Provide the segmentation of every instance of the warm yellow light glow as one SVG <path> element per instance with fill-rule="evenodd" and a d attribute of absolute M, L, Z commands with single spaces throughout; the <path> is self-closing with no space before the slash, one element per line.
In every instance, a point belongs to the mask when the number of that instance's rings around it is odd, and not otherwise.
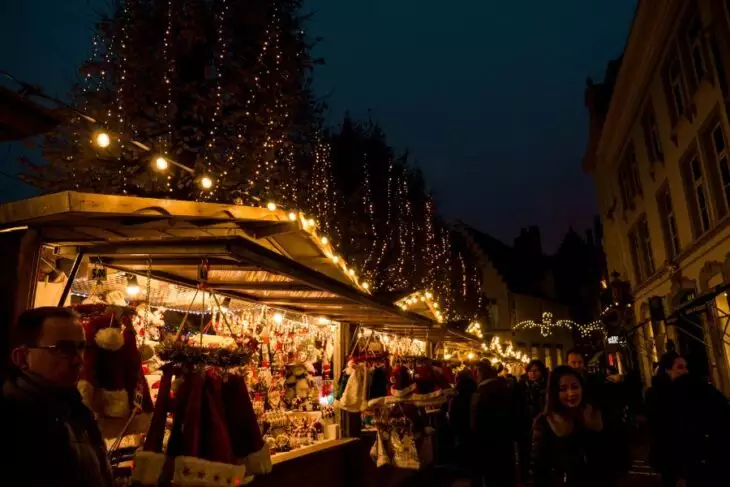
<path fill-rule="evenodd" d="M 444 356 L 444 360 L 445 359 L 447 360 L 451 358 L 451 354 L 445 354 Z"/>
<path fill-rule="evenodd" d="M 331 258 L 333 262 L 333 263 L 337 264 L 339 261 L 339 257 L 337 255 L 333 255 Z"/>
<path fill-rule="evenodd" d="M 355 274 L 355 270 L 351 268 L 352 269 L 347 270 L 347 272 L 350 276 L 354 276 Z"/>
<path fill-rule="evenodd" d="M 211 178 L 207 176 L 205 176 L 201 178 L 200 183 L 202 188 L 205 189 L 211 189 L 213 185 L 213 182 Z"/>
<path fill-rule="evenodd" d="M 272 318 L 274 322 L 274 323 L 279 324 L 283 323 L 284 317 L 281 313 L 275 313 Z"/>
<path fill-rule="evenodd" d="M 94 138 L 96 145 L 102 148 L 106 148 L 110 146 L 111 140 L 109 136 L 106 132 L 100 131 L 102 132 L 97 132 Z"/>
<path fill-rule="evenodd" d="M 267 205 L 267 209 L 270 211 L 274 211 L 277 209 L 277 205 L 273 202 L 269 202 Z"/>
<path fill-rule="evenodd" d="M 433 305 L 434 308 L 437 309 L 439 308 L 439 304 L 436 302 L 434 302 Z"/>
<path fill-rule="evenodd" d="M 474 353 L 470 352 L 468 355 L 468 359 L 472 360 L 474 357 Z"/>
<path fill-rule="evenodd" d="M 326 236 L 322 236 L 320 240 L 323 245 L 327 245 L 328 244 L 328 240 Z"/>
<path fill-rule="evenodd" d="M 160 156 L 155 159 L 155 165 L 157 169 L 163 171 L 169 168 L 169 164 L 167 160 L 167 159 L 161 156 Z"/>
<path fill-rule="evenodd" d="M 317 320 L 320 325 L 324 325 L 332 323 L 330 322 L 332 321 L 325 317 L 319 317 L 318 320 Z"/>
<path fill-rule="evenodd" d="M 431 299 L 432 298 L 432 294 L 430 292 L 426 292 L 425 295 L 427 299 Z"/>
<path fill-rule="evenodd" d="M 315 224 L 315 220 L 310 218 L 307 222 L 309 226 L 314 226 Z"/>
<path fill-rule="evenodd" d="M 294 212 L 290 212 L 288 215 L 289 220 L 294 221 L 296 220 L 297 216 Z"/>
<path fill-rule="evenodd" d="M 362 286 L 364 289 L 369 289 L 370 286 L 368 282 L 364 282 L 363 281 Z"/>

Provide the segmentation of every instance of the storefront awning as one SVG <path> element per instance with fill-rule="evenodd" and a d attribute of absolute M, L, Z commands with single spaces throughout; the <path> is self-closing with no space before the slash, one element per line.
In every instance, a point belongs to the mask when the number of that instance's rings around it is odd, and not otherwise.
<path fill-rule="evenodd" d="M 430 328 L 432 321 L 415 313 L 404 311 L 393 304 L 371 295 L 341 255 L 336 254 L 325 238 L 316 234 L 316 226 L 298 214 L 290 214 L 283 210 L 219 204 L 70 192 L 63 192 L 0 205 L 0 231 L 28 228 L 38 230 L 45 244 L 56 247 L 58 256 L 73 259 L 82 251 L 86 263 L 98 265 L 187 287 L 198 286 L 199 265 L 205 260 L 209 266 L 207 288 L 223 296 L 328 318 L 336 321 L 361 323 L 367 326 L 395 331 L 412 330 L 422 332 Z"/>

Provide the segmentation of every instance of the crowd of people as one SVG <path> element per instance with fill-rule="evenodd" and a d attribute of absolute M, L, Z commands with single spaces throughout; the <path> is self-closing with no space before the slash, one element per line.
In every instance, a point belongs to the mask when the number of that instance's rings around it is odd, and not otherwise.
<path fill-rule="evenodd" d="M 456 457 L 471 477 L 473 487 L 510 487 L 521 486 L 544 487 L 612 487 L 622 485 L 632 466 L 632 441 L 635 435 L 635 426 L 631 409 L 639 409 L 632 402 L 616 370 L 610 367 L 602 374 L 588 374 L 585 359 L 579 351 L 571 350 L 567 356 L 567 363 L 549 371 L 540 360 L 532 360 L 521 377 L 515 378 L 499 365 L 481 361 L 477 366 L 477 380 L 468 369 L 459 374 L 456 385 L 456 394 L 449 406 L 448 416 L 454 438 Z M 674 352 L 667 352 L 659 363 L 653 385 L 645 397 L 650 441 L 650 464 L 659 475 L 664 487 L 685 487 L 723 485 L 730 477 L 721 468 L 722 460 L 729 457 L 730 410 L 727 399 L 711 385 L 688 374 L 685 360 Z"/>
<path fill-rule="evenodd" d="M 468 369 L 459 373 L 447 415 L 456 454 L 470 474 L 473 487 L 514 487 L 518 485 L 537 487 L 617 487 L 631 467 L 629 403 L 614 369 L 601 376 L 587 373 L 584 356 L 576 351 L 569 351 L 566 364 L 549 371 L 540 360 L 531 361 L 519 379 L 487 361 L 477 363 L 477 378 Z M 82 353 L 86 345 L 83 331 L 74 312 L 61 308 L 39 308 L 23 313 L 13 331 L 10 356 L 11 370 L 3 385 L 0 400 L 0 436 L 8 446 L 0 457 L 0 465 L 8 485 L 78 487 L 112 487 L 113 481 L 105 446 L 94 416 L 84 405 L 76 387 L 82 364 Z M 651 464 L 660 476 L 663 487 L 690 487 L 728 485 L 729 477 L 722 463 L 730 457 L 730 406 L 727 399 L 709 383 L 690 374 L 685 359 L 672 350 L 662 356 L 646 398 Z"/>

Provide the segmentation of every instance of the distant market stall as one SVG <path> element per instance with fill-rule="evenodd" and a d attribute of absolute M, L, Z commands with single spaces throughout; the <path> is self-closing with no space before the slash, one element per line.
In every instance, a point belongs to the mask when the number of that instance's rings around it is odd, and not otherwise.
<path fill-rule="evenodd" d="M 6 304 L 4 322 L 8 332 L 18 314 L 29 307 L 60 304 L 76 308 L 82 316 L 89 342 L 96 348 L 85 359 L 82 393 L 94 408 L 120 464 L 125 449 L 137 450 L 133 478 L 149 486 L 159 480 L 164 456 L 176 456 L 175 475 L 183 477 L 198 467 L 198 475 L 249 481 L 254 474 L 273 472 L 256 480 L 257 485 L 272 485 L 316 472 L 319 485 L 345 485 L 358 469 L 346 468 L 360 452 L 355 439 L 341 437 L 339 419 L 332 407 L 350 349 L 358 340 L 357 326 L 386 337 L 430 343 L 433 321 L 369 294 L 369 286 L 317 230 L 316 222 L 304 215 L 278 209 L 68 192 L 0 205 L 0 241 L 9 263 L 3 268 Z M 211 417 L 190 417 L 180 404 L 199 404 L 204 411 L 218 411 L 218 428 L 210 428 Z M 190 451 L 188 433 L 200 436 L 199 443 Z M 199 457 L 213 459 L 214 467 L 200 466 Z M 2 352 L 8 351 L 6 332 Z"/>

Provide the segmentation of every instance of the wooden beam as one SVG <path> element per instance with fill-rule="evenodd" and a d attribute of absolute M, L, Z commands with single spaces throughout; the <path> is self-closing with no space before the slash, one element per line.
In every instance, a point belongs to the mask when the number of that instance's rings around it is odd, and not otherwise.
<path fill-rule="evenodd" d="M 350 300 L 338 297 L 324 297 L 290 296 L 282 296 L 278 297 L 258 297 L 259 302 L 274 305 L 298 304 L 305 305 L 346 305 L 351 303 Z"/>
<path fill-rule="evenodd" d="M 267 282 L 255 281 L 244 281 L 242 282 L 210 282 L 209 287 L 216 289 L 238 290 L 255 291 L 310 291 L 314 288 L 305 284 L 287 281 L 273 281 Z"/>
<path fill-rule="evenodd" d="M 302 282 L 315 288 L 335 294 L 366 306 L 380 310 L 390 315 L 405 319 L 424 327 L 429 327 L 432 322 L 424 317 L 403 311 L 390 303 L 383 302 L 371 296 L 357 290 L 351 286 L 319 273 L 300 263 L 275 253 L 253 242 L 242 239 L 238 239 L 229 243 L 229 248 L 232 254 L 239 257 L 242 261 L 258 265 L 263 269 Z"/>
<path fill-rule="evenodd" d="M 226 239 L 203 239 L 189 240 L 172 239 L 168 240 L 138 241 L 128 241 L 90 246 L 86 250 L 88 255 L 105 256 L 148 256 L 162 258 L 176 256 L 195 256 L 199 259 L 204 256 L 205 258 L 228 256 L 229 252 L 226 245 Z"/>
<path fill-rule="evenodd" d="M 294 222 L 281 222 L 273 223 L 267 222 L 263 223 L 259 222 L 253 222 L 249 223 L 239 223 L 239 227 L 241 228 L 256 240 L 299 231 L 299 224 Z"/>
<path fill-rule="evenodd" d="M 197 267 L 201 262 L 202 257 L 182 257 L 168 258 L 158 257 L 150 259 L 137 257 L 101 257 L 102 264 L 125 266 L 147 266 L 150 261 L 153 268 L 156 267 L 185 267 L 192 266 Z M 254 271 L 258 269 L 255 266 L 243 265 L 234 260 L 222 258 L 207 258 L 208 263 L 211 267 L 211 270 L 231 270 Z"/>

